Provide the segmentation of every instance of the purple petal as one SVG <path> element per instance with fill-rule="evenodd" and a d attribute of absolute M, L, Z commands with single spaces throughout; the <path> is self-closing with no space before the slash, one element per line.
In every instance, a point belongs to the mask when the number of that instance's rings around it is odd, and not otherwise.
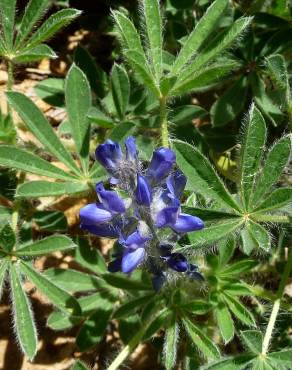
<path fill-rule="evenodd" d="M 177 232 L 180 233 L 185 233 L 189 232 L 203 229 L 204 225 L 203 221 L 199 218 L 191 215 L 181 213 L 178 217 L 174 225 L 171 225 L 172 229 Z"/>
<path fill-rule="evenodd" d="M 137 203 L 141 205 L 147 206 L 149 207 L 151 203 L 152 199 L 152 191 L 150 186 L 147 180 L 144 176 L 138 174 L 137 177 L 137 186 L 135 194 Z"/>
<path fill-rule="evenodd" d="M 167 263 L 169 267 L 178 272 L 183 272 L 187 271 L 188 267 L 188 263 L 186 258 L 180 253 L 174 253 L 167 259 Z"/>
<path fill-rule="evenodd" d="M 147 241 L 151 239 L 151 237 L 147 236 L 142 236 L 139 232 L 138 230 L 134 232 L 127 237 L 123 244 L 129 248 L 132 249 L 136 249 L 142 247 Z"/>
<path fill-rule="evenodd" d="M 180 199 L 184 190 L 187 180 L 185 175 L 179 170 L 178 170 L 173 173 L 174 174 L 169 175 L 166 181 L 169 192 L 177 198 Z"/>
<path fill-rule="evenodd" d="M 167 148 L 160 148 L 155 151 L 154 152 L 147 172 L 147 176 L 151 181 L 158 182 L 167 176 L 172 168 L 176 160 L 175 153 L 171 150 Z"/>
<path fill-rule="evenodd" d="M 80 228 L 89 232 L 93 234 L 101 237 L 116 238 L 118 237 L 118 231 L 110 224 L 106 224 L 94 225 L 90 225 L 81 223 L 80 226 Z"/>
<path fill-rule="evenodd" d="M 101 204 L 92 203 L 87 205 L 80 209 L 80 219 L 82 224 L 91 225 L 102 223 L 109 221 L 112 219 L 112 214 L 101 205 Z"/>
<path fill-rule="evenodd" d="M 172 206 L 170 207 L 166 207 L 159 212 L 158 213 L 156 216 L 155 225 L 159 228 L 166 226 L 171 226 L 175 224 L 176 223 L 179 211 L 179 206 Z"/>
<path fill-rule="evenodd" d="M 137 267 L 142 261 L 145 255 L 145 249 L 143 248 L 139 248 L 131 252 L 128 248 L 124 253 L 124 254 L 122 258 L 121 270 L 125 273 L 129 273 L 136 269 Z"/>
<path fill-rule="evenodd" d="M 135 138 L 133 136 L 129 136 L 125 141 L 126 153 L 126 159 L 130 161 L 135 161 L 138 159 L 137 154 L 137 150 Z"/>
<path fill-rule="evenodd" d="M 104 208 L 111 212 L 122 213 L 124 213 L 126 209 L 125 206 L 123 199 L 115 192 L 113 191 L 104 190 L 103 184 L 99 182 L 96 186 L 96 191 L 98 195 L 100 201 L 103 204 Z"/>
<path fill-rule="evenodd" d="M 97 161 L 100 163 L 110 172 L 114 171 L 118 166 L 120 161 L 122 160 L 123 156 L 121 148 L 119 144 L 110 140 L 108 140 L 104 143 L 99 145 L 97 148 L 95 153 Z"/>

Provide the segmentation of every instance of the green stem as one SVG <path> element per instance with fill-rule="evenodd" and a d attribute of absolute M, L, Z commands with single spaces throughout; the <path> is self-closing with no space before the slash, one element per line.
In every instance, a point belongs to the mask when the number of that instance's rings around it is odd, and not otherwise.
<path fill-rule="evenodd" d="M 161 138 L 161 142 L 163 147 L 169 147 L 169 134 L 168 129 L 167 110 L 167 100 L 165 96 L 161 96 L 159 100 L 160 104 L 160 120 Z"/>
<path fill-rule="evenodd" d="M 8 60 L 8 74 L 7 89 L 8 91 L 12 90 L 14 82 L 14 74 L 13 76 L 14 70 L 14 66 L 12 61 L 10 60 Z"/>
<path fill-rule="evenodd" d="M 21 208 L 21 203 L 22 203 L 21 199 L 16 199 L 13 204 L 13 209 L 11 218 L 11 222 L 13 230 L 17 233 L 17 229 L 19 216 L 19 212 Z M 18 181 L 18 185 L 22 184 L 24 182 L 26 174 L 24 172 L 20 172 Z"/>
<path fill-rule="evenodd" d="M 257 214 L 255 213 L 251 215 L 251 217 L 252 219 L 259 222 L 266 222 L 285 223 L 290 223 L 291 221 L 291 217 L 283 215 L 277 215 L 261 214 Z"/>
<path fill-rule="evenodd" d="M 108 370 L 117 370 L 120 366 L 126 359 L 133 350 L 134 350 L 141 340 L 148 327 L 147 325 L 143 325 L 139 331 L 136 334 L 124 348 L 115 359 L 107 369 Z"/>
<path fill-rule="evenodd" d="M 283 295 L 287 280 L 289 278 L 290 272 L 292 268 L 292 253 L 290 253 L 289 257 L 282 276 L 274 303 L 267 327 L 262 346 L 262 355 L 264 356 L 267 354 L 272 335 L 280 307 L 281 301 Z"/>

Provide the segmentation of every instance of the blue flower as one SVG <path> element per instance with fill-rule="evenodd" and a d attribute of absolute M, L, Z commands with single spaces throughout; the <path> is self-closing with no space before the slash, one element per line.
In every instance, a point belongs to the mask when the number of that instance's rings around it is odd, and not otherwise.
<path fill-rule="evenodd" d="M 176 160 L 175 153 L 171 150 L 167 148 L 160 148 L 154 151 L 154 152 L 146 174 L 147 178 L 149 179 L 151 183 L 157 183 L 159 182 L 167 176 L 170 172 L 174 165 Z"/>
<path fill-rule="evenodd" d="M 176 159 L 175 154 L 170 148 L 160 148 L 154 151 L 153 155 L 148 167 L 139 160 L 135 139 L 131 136 L 126 139 L 124 153 L 118 143 L 108 140 L 103 144 L 99 145 L 96 150 L 96 159 L 104 166 L 110 177 L 110 185 L 115 186 L 116 191 L 106 189 L 101 181 L 96 186 L 96 190 L 98 201 L 87 205 L 80 210 L 80 223 L 82 229 L 99 236 L 117 238 L 119 251 L 107 267 L 110 272 L 122 272 L 128 274 L 132 272 L 141 265 L 152 274 L 153 287 L 157 292 L 162 288 L 170 275 L 177 274 L 182 274 L 194 280 L 202 280 L 203 278 L 196 265 L 189 263 L 186 257 L 181 253 L 174 252 L 176 244 L 183 235 L 189 232 L 202 229 L 205 225 L 200 218 L 181 212 L 181 199 L 187 180 L 182 171 L 176 167 Z"/>

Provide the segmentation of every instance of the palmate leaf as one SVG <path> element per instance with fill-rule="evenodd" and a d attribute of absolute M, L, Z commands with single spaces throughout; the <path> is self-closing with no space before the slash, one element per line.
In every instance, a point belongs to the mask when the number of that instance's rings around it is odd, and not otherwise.
<path fill-rule="evenodd" d="M 34 47 L 47 40 L 53 36 L 58 30 L 66 25 L 82 13 L 78 10 L 74 9 L 67 8 L 69 9 L 63 9 L 55 13 L 48 18 L 33 34 L 24 44 L 23 47 L 18 51 L 22 52 L 26 51 L 26 49 Z"/>
<path fill-rule="evenodd" d="M 277 182 L 285 167 L 287 165 L 292 148 L 291 139 L 289 136 L 285 136 L 275 143 L 269 151 L 268 153 L 262 170 L 259 174 L 257 178 L 252 197 L 252 202 L 251 202 L 254 206 L 253 208 L 263 200 L 263 196 L 267 194 L 273 184 Z"/>
<path fill-rule="evenodd" d="M 163 351 L 164 357 L 164 363 L 166 370 L 170 370 L 173 369 L 176 363 L 177 351 L 177 344 L 179 336 L 179 327 L 175 315 L 172 315 L 174 316 L 170 318 L 170 322 L 166 329 L 165 334 Z"/>
<path fill-rule="evenodd" d="M 4 44 L 8 52 L 12 51 L 14 32 L 15 13 L 16 7 L 16 0 L 2 0 L 1 3 L 1 10 L 0 8 L 1 20 L 2 30 L 4 38 L 5 43 Z"/>
<path fill-rule="evenodd" d="M 248 121 L 246 126 L 240 153 L 240 190 L 242 201 L 246 210 L 249 210 L 250 199 L 254 186 L 254 182 L 255 176 L 259 170 L 260 163 L 263 154 L 266 137 L 266 127 L 264 119 L 258 109 L 253 104 L 249 112 Z"/>
<path fill-rule="evenodd" d="M 80 313 L 80 307 L 76 299 L 64 290 L 58 287 L 42 274 L 39 273 L 32 268 L 27 262 L 21 261 L 20 268 L 23 273 L 37 288 L 43 294 L 57 307 L 61 310 L 74 314 Z"/>
<path fill-rule="evenodd" d="M 76 178 L 69 174 L 45 160 L 31 153 L 24 150 L 11 145 L 0 145 L 0 165 L 6 167 L 14 168 L 14 169 L 32 173 L 43 176 L 59 179 L 60 180 L 71 181 Z"/>
<path fill-rule="evenodd" d="M 36 354 L 37 348 L 37 335 L 34 320 L 33 314 L 31 310 L 29 301 L 23 288 L 23 283 L 21 280 L 18 268 L 15 263 L 11 263 L 9 268 L 10 274 L 10 281 L 13 310 L 15 326 L 15 331 L 21 347 L 24 353 L 32 360 Z"/>
<path fill-rule="evenodd" d="M 208 35 L 213 31 L 227 6 L 228 2 L 227 0 L 215 0 L 210 6 L 207 10 L 204 15 L 197 24 L 195 28 L 189 36 L 183 46 L 174 62 L 171 72 L 173 74 L 179 73 L 182 68 L 189 62 L 192 57 L 202 45 Z"/>
<path fill-rule="evenodd" d="M 145 33 L 147 34 L 148 48 L 147 52 L 152 63 L 152 67 L 157 81 L 159 81 L 162 71 L 162 45 L 163 41 L 162 32 L 162 18 L 160 12 L 159 0 L 143 0 L 143 10 L 145 22 Z"/>
<path fill-rule="evenodd" d="M 220 179 L 211 165 L 209 160 L 196 148 L 182 141 L 174 140 L 173 143 L 177 158 L 178 165 L 185 174 L 188 180 L 188 189 L 192 189 L 197 192 L 200 193 L 210 199 L 214 200 L 223 208 L 231 209 L 235 213 L 240 208 L 226 188 L 221 179 Z"/>
<path fill-rule="evenodd" d="M 64 235 L 54 235 L 35 242 L 33 244 L 29 244 L 17 249 L 16 254 L 19 256 L 40 256 L 52 253 L 58 251 L 64 251 L 76 248 L 76 245 L 71 239 Z"/>
<path fill-rule="evenodd" d="M 28 63 L 41 60 L 42 59 L 46 58 L 53 59 L 57 58 L 57 56 L 53 50 L 48 45 L 44 44 L 41 44 L 31 48 L 27 48 L 25 51 L 17 53 L 13 60 L 16 63 Z"/>
<path fill-rule="evenodd" d="M 71 155 L 66 149 L 43 114 L 33 101 L 27 97 L 23 94 L 16 92 L 7 92 L 6 94 L 9 102 L 14 109 L 15 109 L 29 129 L 34 135 L 48 151 L 62 162 L 71 170 L 78 175 L 80 172 Z"/>
<path fill-rule="evenodd" d="M 91 93 L 89 83 L 84 73 L 73 63 L 67 75 L 65 83 L 65 93 L 66 107 L 72 135 L 77 149 L 78 150 L 82 166 L 84 171 L 87 172 L 88 164 L 90 125 L 87 116 L 88 111 L 91 106 Z"/>
<path fill-rule="evenodd" d="M 18 29 L 14 44 L 15 49 L 24 42 L 36 23 L 44 14 L 49 4 L 49 0 L 30 0 L 26 6 L 25 10 Z"/>
<path fill-rule="evenodd" d="M 56 196 L 54 197 L 63 196 L 64 194 L 69 195 L 76 196 L 88 192 L 89 188 L 87 184 L 80 182 L 60 182 L 38 181 L 30 181 L 32 182 L 27 182 L 18 186 L 16 190 L 16 197 L 31 198 L 35 198 L 51 196 Z"/>
<path fill-rule="evenodd" d="M 207 337 L 201 330 L 188 319 L 183 319 L 183 323 L 188 334 L 192 340 L 193 342 L 204 355 L 206 358 L 211 359 L 219 358 L 220 354 L 219 350 L 216 345 L 212 342 L 212 340 Z"/>

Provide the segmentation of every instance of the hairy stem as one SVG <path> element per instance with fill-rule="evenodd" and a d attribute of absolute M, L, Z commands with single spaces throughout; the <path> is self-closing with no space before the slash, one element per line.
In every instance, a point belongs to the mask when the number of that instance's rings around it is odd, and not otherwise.
<path fill-rule="evenodd" d="M 8 91 L 12 90 L 14 82 L 14 74 L 13 76 L 14 70 L 14 66 L 12 61 L 10 60 L 9 59 L 7 63 L 8 73 L 7 89 Z"/>
<path fill-rule="evenodd" d="M 147 325 L 143 325 L 139 331 L 136 334 L 124 348 L 115 359 L 107 369 L 108 370 L 117 370 L 119 367 L 136 347 L 139 343 L 142 338 L 148 327 Z"/>
<path fill-rule="evenodd" d="M 290 253 L 290 254 L 282 276 L 281 279 L 277 293 L 269 320 L 263 342 L 262 349 L 262 355 L 264 356 L 267 354 L 272 335 L 280 307 L 281 301 L 284 291 L 287 280 L 290 274 L 290 272 L 292 268 L 292 253 Z"/>
<path fill-rule="evenodd" d="M 161 143 L 163 147 L 169 147 L 169 134 L 168 129 L 167 110 L 167 104 L 166 106 L 167 100 L 165 96 L 161 96 L 159 100 L 160 104 L 160 121 L 161 139 Z"/>

